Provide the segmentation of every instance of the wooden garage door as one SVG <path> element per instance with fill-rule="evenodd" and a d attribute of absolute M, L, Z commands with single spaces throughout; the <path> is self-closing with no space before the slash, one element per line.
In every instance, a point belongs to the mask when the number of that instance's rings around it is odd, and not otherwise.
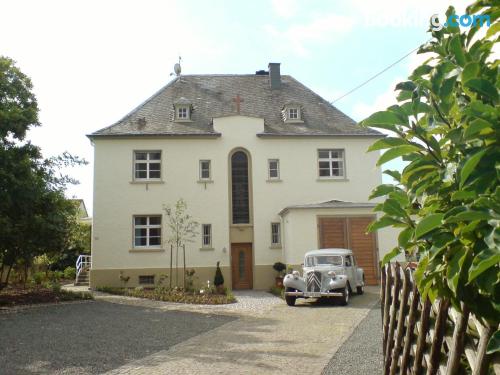
<path fill-rule="evenodd" d="M 318 219 L 320 246 L 322 248 L 347 248 L 352 250 L 359 266 L 363 268 L 365 272 L 365 280 L 368 285 L 377 285 L 379 281 L 376 251 L 376 241 L 374 233 L 366 234 L 366 229 L 369 224 L 375 217 L 326 217 Z"/>

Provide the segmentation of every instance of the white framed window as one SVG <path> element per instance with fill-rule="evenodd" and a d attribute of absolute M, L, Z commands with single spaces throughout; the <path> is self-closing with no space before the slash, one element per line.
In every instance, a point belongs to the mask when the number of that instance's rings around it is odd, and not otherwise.
<path fill-rule="evenodd" d="M 202 247 L 207 248 L 211 248 L 212 246 L 212 228 L 211 224 L 202 224 Z"/>
<path fill-rule="evenodd" d="M 134 180 L 161 180 L 161 151 L 134 151 Z"/>
<path fill-rule="evenodd" d="M 199 176 L 200 180 L 211 180 L 211 161 L 209 160 L 200 160 L 199 165 Z"/>
<path fill-rule="evenodd" d="M 190 118 L 190 110 L 189 106 L 185 105 L 180 105 L 176 107 L 176 119 L 179 120 L 189 120 Z"/>
<path fill-rule="evenodd" d="M 268 162 L 268 178 L 271 180 L 276 180 L 280 178 L 279 163 L 279 159 L 269 159 Z"/>
<path fill-rule="evenodd" d="M 318 152 L 318 162 L 319 178 L 345 178 L 345 155 L 344 150 L 338 149 L 319 149 Z"/>
<path fill-rule="evenodd" d="M 274 246 L 279 246 L 281 243 L 281 228 L 280 223 L 271 223 L 271 245 Z"/>
<path fill-rule="evenodd" d="M 301 109 L 300 105 L 294 104 L 286 104 L 284 108 L 282 114 L 283 112 L 283 116 L 284 122 L 295 123 L 299 123 L 303 122 L 302 120 L 302 116 Z"/>
<path fill-rule="evenodd" d="M 157 248 L 161 247 L 161 234 L 162 230 L 161 226 L 161 215 L 152 215 L 150 216 L 143 215 L 139 216 L 134 216 L 133 220 L 134 228 L 134 248 L 145 248 L 152 247 Z"/>
<path fill-rule="evenodd" d="M 296 108 L 292 107 L 293 108 L 288 108 L 288 119 L 291 120 L 298 120 L 300 119 L 299 110 L 300 109 Z"/>

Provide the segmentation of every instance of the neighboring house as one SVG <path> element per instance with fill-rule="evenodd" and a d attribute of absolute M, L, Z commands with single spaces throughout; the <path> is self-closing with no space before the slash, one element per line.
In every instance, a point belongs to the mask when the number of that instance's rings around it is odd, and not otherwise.
<path fill-rule="evenodd" d="M 93 229 L 91 286 L 121 285 L 120 274 L 130 277 L 127 286 L 156 284 L 160 275 L 167 273 L 170 262 L 170 246 L 165 239 L 169 235 L 162 209 L 163 205 L 173 205 L 181 197 L 187 202 L 189 212 L 200 224 L 198 237 L 186 246 L 187 267 L 194 268 L 200 281 L 213 280 L 216 262 L 220 260 L 227 287 L 265 289 L 273 285 L 276 274 L 271 265 L 279 261 L 298 269 L 306 252 L 315 248 L 334 247 L 350 247 L 365 270 L 368 284 L 378 283 L 378 259 L 394 246 L 396 236 L 389 230 L 367 235 L 364 230 L 374 216 L 368 197 L 372 189 L 381 182 L 381 170 L 375 166 L 379 154 L 365 152 L 371 143 L 384 135 L 374 130 L 362 127 L 318 95 L 290 76 L 280 74 L 280 64 L 270 63 L 269 70 L 247 75 L 184 75 L 175 79 L 117 123 L 89 135 L 95 149 Z"/>
<path fill-rule="evenodd" d="M 92 224 L 92 218 L 89 216 L 83 199 L 78 199 L 72 198 L 74 199 L 70 199 L 70 201 L 73 201 L 78 208 L 78 217 L 81 223 Z"/>

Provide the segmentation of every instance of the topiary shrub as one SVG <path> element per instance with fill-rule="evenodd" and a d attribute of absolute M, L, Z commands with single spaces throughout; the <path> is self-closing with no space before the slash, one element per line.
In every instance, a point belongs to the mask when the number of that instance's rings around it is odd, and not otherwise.
<path fill-rule="evenodd" d="M 218 260 L 214 280 L 214 284 L 218 290 L 221 289 L 224 283 L 224 278 L 222 272 L 220 268 L 220 263 Z"/>
<path fill-rule="evenodd" d="M 281 277 L 284 270 L 285 272 L 286 268 L 286 265 L 280 262 L 276 262 L 273 266 L 273 269 L 278 272 L 278 277 Z"/>

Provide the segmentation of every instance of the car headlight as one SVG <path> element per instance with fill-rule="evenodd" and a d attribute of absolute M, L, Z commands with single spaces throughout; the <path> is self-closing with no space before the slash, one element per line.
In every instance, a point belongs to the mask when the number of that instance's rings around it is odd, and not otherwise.
<path fill-rule="evenodd" d="M 298 279 L 299 277 L 300 276 L 299 271 L 293 271 L 292 274 L 295 279 Z"/>
<path fill-rule="evenodd" d="M 329 271 L 328 274 L 332 279 L 335 279 L 336 277 L 336 273 L 333 271 Z"/>

